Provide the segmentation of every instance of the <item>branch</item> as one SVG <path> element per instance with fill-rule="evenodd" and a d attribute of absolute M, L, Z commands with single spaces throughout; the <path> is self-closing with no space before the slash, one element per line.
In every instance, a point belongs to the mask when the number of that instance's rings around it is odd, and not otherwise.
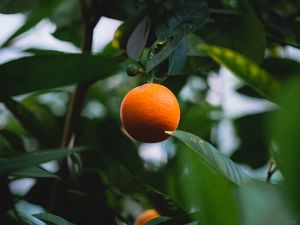
<path fill-rule="evenodd" d="M 95 80 L 78 84 L 70 102 L 68 112 L 66 117 L 63 135 L 61 142 L 61 147 L 65 148 L 69 146 L 71 140 L 77 128 L 78 123 L 80 116 L 84 103 L 85 97 L 89 87 Z M 83 24 L 84 26 L 84 34 L 82 46 L 82 54 L 92 54 L 93 32 L 95 27 L 101 16 L 94 16 L 92 12 L 92 7 L 89 0 L 80 0 L 80 4 Z M 59 180 L 54 181 L 53 187 L 49 204 L 49 212 L 53 211 L 55 208 L 55 203 L 58 193 L 60 186 L 64 184 L 70 175 L 67 158 L 64 158 L 60 163 L 58 175 L 63 178 L 60 182 Z"/>
<path fill-rule="evenodd" d="M 271 179 L 273 175 L 277 170 L 277 168 L 275 164 L 275 161 L 271 159 L 269 162 L 269 167 L 267 175 L 266 182 L 271 182 Z"/>

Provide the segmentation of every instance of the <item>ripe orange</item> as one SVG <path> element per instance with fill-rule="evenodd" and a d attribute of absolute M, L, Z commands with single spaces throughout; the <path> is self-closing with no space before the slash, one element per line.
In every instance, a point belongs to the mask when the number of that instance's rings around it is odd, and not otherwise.
<path fill-rule="evenodd" d="M 180 108 L 177 100 L 174 94 L 169 89 L 162 85 L 158 84 L 148 83 L 133 89 L 127 93 L 122 102 L 120 112 L 121 120 L 125 129 L 130 136 L 135 139 L 142 142 L 153 143 L 162 141 L 168 138 L 170 136 L 164 132 L 167 131 L 172 131 L 176 130 L 180 119 Z"/>
<path fill-rule="evenodd" d="M 148 210 L 139 215 L 135 221 L 134 225 L 143 225 L 151 220 L 156 218 L 160 216 L 160 215 L 156 210 L 152 209 Z"/>

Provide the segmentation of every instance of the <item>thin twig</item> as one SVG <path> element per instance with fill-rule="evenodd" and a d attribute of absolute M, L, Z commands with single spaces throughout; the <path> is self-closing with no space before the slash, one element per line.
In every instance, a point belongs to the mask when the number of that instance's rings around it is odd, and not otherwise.
<path fill-rule="evenodd" d="M 73 135 L 75 134 L 80 116 L 84 103 L 85 97 L 89 87 L 94 81 L 88 81 L 77 85 L 77 86 L 71 100 L 65 122 L 64 130 L 63 135 L 61 142 L 61 147 L 69 147 L 69 145 Z M 89 0 L 80 0 L 80 4 L 83 24 L 84 24 L 84 34 L 82 48 L 82 54 L 92 54 L 93 31 L 100 17 L 96 16 L 96 17 L 91 14 L 91 8 L 92 8 L 89 4 Z M 68 159 L 66 158 L 60 161 L 58 175 L 63 178 L 63 182 L 69 178 L 70 172 L 68 166 Z M 55 180 L 53 186 L 49 206 L 49 212 L 53 211 L 55 207 L 55 200 L 57 196 L 60 180 Z"/>
<path fill-rule="evenodd" d="M 271 182 L 271 179 L 273 175 L 277 170 L 277 168 L 275 164 L 275 161 L 274 160 L 270 160 L 269 163 L 269 167 L 267 175 L 266 182 Z"/>

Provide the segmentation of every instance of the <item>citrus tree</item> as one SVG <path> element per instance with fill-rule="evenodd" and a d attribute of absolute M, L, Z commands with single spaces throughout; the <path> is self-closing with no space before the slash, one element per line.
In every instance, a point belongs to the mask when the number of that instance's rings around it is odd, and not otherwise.
<path fill-rule="evenodd" d="M 287 53 L 296 52 L 300 45 L 299 13 L 300 5 L 299 1 L 269 0 L 76 0 L 0 0 L 0 14 L 24 14 L 24 23 L 11 35 L 3 34 L 8 37 L 1 45 L 0 52 L 15 48 L 15 44 L 29 31 L 45 20 L 50 21 L 55 27 L 52 36 L 73 46 L 81 52 L 75 53 L 42 48 L 21 48 L 23 57 L 3 62 L 0 67 L 0 225 L 33 224 L 76 225 L 117 224 L 177 225 L 190 223 L 204 225 L 296 225 L 300 219 L 300 182 L 298 178 L 300 170 L 300 122 L 299 118 L 300 112 L 300 64 Z M 105 17 L 122 21 L 121 25 L 116 29 L 113 40 L 99 51 L 93 51 L 93 42 L 102 37 L 93 33 L 99 21 Z M 240 114 L 227 113 L 241 104 L 245 108 L 253 102 L 262 105 L 257 111 Z M 225 147 L 230 138 L 235 140 L 231 147 Z M 227 86 L 233 82 L 228 95 Z M 152 145 L 143 142 L 157 142 Z M 238 96 L 240 101 L 233 101 Z M 26 186 L 28 180 L 32 185 Z"/>

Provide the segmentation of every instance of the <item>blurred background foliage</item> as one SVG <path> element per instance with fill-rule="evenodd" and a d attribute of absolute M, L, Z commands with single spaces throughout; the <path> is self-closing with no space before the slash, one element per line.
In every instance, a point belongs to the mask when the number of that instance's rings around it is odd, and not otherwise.
<path fill-rule="evenodd" d="M 254 225 L 291 225 L 298 224 L 300 214 L 299 175 L 300 94 L 299 90 L 300 2 L 278 0 L 97 0 L 21 0 L 0 0 L 0 14 L 23 14 L 24 23 L 10 35 L 0 33 L 8 38 L 1 44 L 0 51 L 21 47 L 22 58 L 9 60 L 1 59 L 0 76 L 0 225 L 67 224 L 90 225 L 99 224 L 133 224 L 136 217 L 146 209 L 155 208 L 162 216 L 147 224 Z M 173 137 L 161 143 L 153 144 L 138 143 L 130 139 L 123 131 L 119 116 L 119 108 L 123 97 L 129 90 L 150 80 L 161 83 L 171 89 L 178 97 L 181 109 L 180 131 L 172 133 Z M 30 31 L 37 28 L 44 21 L 50 22 L 54 28 L 52 34 L 53 38 L 69 43 L 76 52 L 49 48 L 23 48 L 18 42 Z M 73 129 L 75 134 L 69 143 L 62 144 L 65 123 L 72 100 L 75 86 L 87 85 Z M 101 40 L 101 35 L 92 35 L 96 24 L 105 18 L 121 21 L 112 38 L 105 47 L 89 52 L 84 43 Z M 78 53 L 82 45 L 84 54 Z"/>

